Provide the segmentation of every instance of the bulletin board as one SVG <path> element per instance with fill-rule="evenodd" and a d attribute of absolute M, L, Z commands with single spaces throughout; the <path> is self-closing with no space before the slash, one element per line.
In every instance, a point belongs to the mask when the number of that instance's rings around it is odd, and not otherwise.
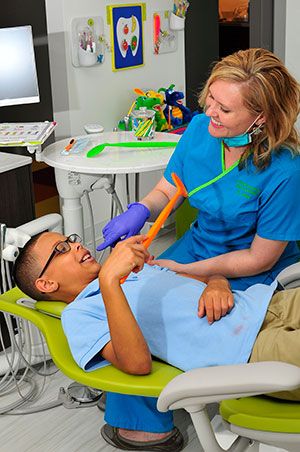
<path fill-rule="evenodd" d="M 107 6 L 107 19 L 110 26 L 111 33 L 112 55 L 112 65 L 113 71 L 121 70 L 138 67 L 144 65 L 143 38 L 143 22 L 146 18 L 145 15 L 146 7 L 144 3 L 139 3 L 135 4 L 115 5 Z"/>

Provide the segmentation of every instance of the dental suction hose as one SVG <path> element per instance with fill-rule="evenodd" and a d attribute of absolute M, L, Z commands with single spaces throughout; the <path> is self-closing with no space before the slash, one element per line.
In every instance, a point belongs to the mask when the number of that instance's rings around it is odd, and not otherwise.
<path fill-rule="evenodd" d="M 114 183 L 112 175 L 107 175 L 99 178 L 95 183 L 90 186 L 91 190 L 102 189 L 104 188 L 108 194 L 110 194 L 112 197 L 117 206 L 119 213 L 123 213 L 124 211 L 123 207 L 117 194 L 114 187 Z"/>

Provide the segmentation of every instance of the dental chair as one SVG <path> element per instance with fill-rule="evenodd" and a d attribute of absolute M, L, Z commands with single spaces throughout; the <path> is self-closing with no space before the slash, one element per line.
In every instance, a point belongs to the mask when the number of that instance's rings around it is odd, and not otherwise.
<path fill-rule="evenodd" d="M 300 403 L 290 402 L 260 395 L 285 390 L 293 390 L 300 386 L 300 368 L 289 364 L 278 362 L 260 362 L 242 365 L 222 366 L 190 370 L 176 377 L 163 389 L 158 400 L 158 410 L 163 411 L 184 408 L 190 415 L 200 442 L 205 452 L 220 452 L 225 450 L 237 452 L 246 451 L 252 452 L 263 450 L 259 448 L 261 443 L 294 452 L 300 452 Z M 206 404 L 220 401 L 220 413 L 223 419 L 223 427 L 234 434 L 229 448 L 225 448 L 220 445 L 210 422 L 206 410 Z"/>
<path fill-rule="evenodd" d="M 149 396 L 158 396 L 165 385 L 175 377 L 181 373 L 181 371 L 162 362 L 154 361 L 152 373 L 149 375 L 138 377 L 127 374 L 120 371 L 111 365 L 94 371 L 88 372 L 83 371 L 74 361 L 61 325 L 60 316 L 66 304 L 62 302 L 33 302 L 22 292 L 17 288 L 13 288 L 0 296 L 0 311 L 28 320 L 38 327 L 43 334 L 47 343 L 48 349 L 55 364 L 65 375 L 79 383 L 96 389 L 127 394 L 131 394 Z"/>
<path fill-rule="evenodd" d="M 152 373 L 146 376 L 134 376 L 123 373 L 111 365 L 88 373 L 79 368 L 73 359 L 60 323 L 60 316 L 65 304 L 60 302 L 33 302 L 16 287 L 0 295 L 0 311 L 28 320 L 37 326 L 45 337 L 52 359 L 59 369 L 68 377 L 87 386 L 107 391 L 138 395 L 159 397 L 158 408 L 162 411 L 184 408 L 190 414 L 200 441 L 205 452 L 219 452 L 225 450 L 217 441 L 206 411 L 206 403 L 221 402 L 220 412 L 223 417 L 225 427 L 238 436 L 227 450 L 234 451 L 259 451 L 259 442 L 295 451 L 300 451 L 300 403 L 285 402 L 257 395 L 292 390 L 300 386 L 300 368 L 285 363 L 275 362 L 268 362 L 229 366 L 222 366 L 198 369 L 183 373 L 179 370 L 162 362 L 154 361 Z M 293 267 L 293 277 L 286 272 L 280 283 L 289 285 L 297 272 Z"/>
<path fill-rule="evenodd" d="M 300 367 L 281 362 L 259 362 L 240 365 L 222 366 L 191 370 L 176 377 L 163 389 L 158 400 L 158 409 L 162 411 L 173 410 L 182 408 L 189 412 L 200 442 L 205 452 L 220 452 L 225 450 L 219 443 L 206 412 L 206 404 L 214 402 L 220 402 L 220 413 L 222 417 L 221 436 L 225 429 L 232 433 L 230 446 L 225 449 L 229 451 L 262 451 L 260 444 L 272 446 L 294 452 L 300 452 L 300 402 L 291 402 L 264 395 L 281 391 L 290 391 L 300 386 Z M 276 278 L 285 290 L 300 286 L 300 261 L 285 269 Z"/>
<path fill-rule="evenodd" d="M 43 334 L 52 359 L 58 368 L 68 377 L 85 386 L 106 391 L 157 397 L 165 385 L 181 372 L 180 370 L 161 362 L 154 361 L 152 373 L 146 376 L 138 377 L 123 373 L 111 365 L 104 368 L 90 372 L 84 372 L 74 361 L 61 325 L 60 316 L 66 304 L 62 302 L 36 302 L 30 299 L 23 293 L 15 287 L 0 295 L 0 312 L 27 320 L 34 324 Z M 2 257 L 12 261 L 17 257 L 18 247 L 22 247 L 30 237 L 46 230 L 62 232 L 61 216 L 57 214 L 51 214 L 25 224 L 13 230 L 8 227 L 6 235 L 7 239 L 6 246 L 1 247 L 1 271 L 4 267 Z M 66 407 L 71 408 L 73 402 L 66 397 L 63 401 Z"/>
<path fill-rule="evenodd" d="M 292 390 L 300 387 L 300 368 L 287 363 L 277 362 L 259 362 L 240 365 L 222 366 L 190 370 L 176 377 L 163 389 L 158 400 L 158 409 L 163 412 L 168 410 L 185 409 L 190 415 L 200 442 L 205 452 L 237 451 L 264 451 L 262 444 L 284 449 L 293 452 L 300 452 L 300 402 L 291 402 L 267 396 L 265 394 Z M 283 270 L 277 278 L 283 288 L 290 289 L 300 286 L 300 262 Z M 176 213 L 177 239 L 181 236 L 190 224 L 190 220 L 195 218 L 196 212 L 190 208 L 187 200 Z M 220 413 L 222 417 L 222 425 L 217 426 L 215 434 L 207 414 L 206 404 L 220 401 Z M 222 434 L 225 441 L 226 445 L 221 445 Z M 226 431 L 231 433 L 230 438 L 226 437 Z"/>

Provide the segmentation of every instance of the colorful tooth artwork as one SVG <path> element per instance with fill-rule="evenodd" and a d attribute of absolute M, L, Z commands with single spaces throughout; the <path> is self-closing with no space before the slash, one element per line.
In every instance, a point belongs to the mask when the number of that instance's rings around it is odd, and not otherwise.
<path fill-rule="evenodd" d="M 131 16 L 128 20 L 128 18 L 120 17 L 118 20 L 116 30 L 116 36 L 120 52 L 125 59 L 127 54 L 130 48 L 133 56 L 135 56 L 137 52 L 139 44 L 139 37 L 140 35 L 139 24 L 135 16 Z"/>
<path fill-rule="evenodd" d="M 133 68 L 144 64 L 143 55 L 143 22 L 145 19 L 145 4 L 130 5 L 122 5 L 108 6 L 108 22 L 111 27 L 111 41 L 113 45 L 112 63 L 114 71 L 122 69 Z"/>

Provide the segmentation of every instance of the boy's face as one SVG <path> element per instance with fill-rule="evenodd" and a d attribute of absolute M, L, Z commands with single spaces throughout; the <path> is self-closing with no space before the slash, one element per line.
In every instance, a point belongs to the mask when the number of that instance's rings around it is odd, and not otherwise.
<path fill-rule="evenodd" d="M 41 277 L 42 278 L 57 281 L 61 288 L 65 291 L 72 291 L 77 287 L 79 291 L 98 276 L 101 266 L 91 255 L 89 251 L 83 247 L 81 243 L 69 243 L 70 247 L 70 250 L 63 254 L 56 253 L 52 259 Z M 59 233 L 47 232 L 40 236 L 34 248 L 34 250 L 40 262 L 40 270 L 41 272 L 58 242 L 65 241 L 67 237 Z"/>

